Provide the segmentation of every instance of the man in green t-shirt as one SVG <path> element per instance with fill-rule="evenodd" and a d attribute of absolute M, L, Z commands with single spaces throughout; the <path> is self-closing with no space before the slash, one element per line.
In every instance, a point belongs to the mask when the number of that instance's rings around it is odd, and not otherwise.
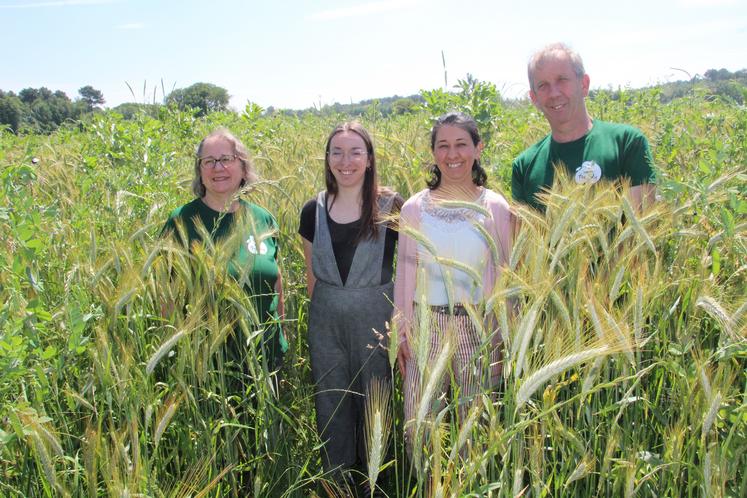
<path fill-rule="evenodd" d="M 512 164 L 512 197 L 543 211 L 544 207 L 535 195 L 552 186 L 556 166 L 563 165 L 578 183 L 594 184 L 603 178 L 607 180 L 628 178 L 632 186 L 630 194 L 633 205 L 639 208 L 652 202 L 655 196 L 653 160 L 646 137 L 637 129 L 628 125 L 592 120 L 586 108 L 585 99 L 588 94 L 590 80 L 584 69 L 580 56 L 563 43 L 556 43 L 547 46 L 533 55 L 528 63 L 529 94 L 533 103 L 544 115 L 550 125 L 551 133 L 520 154 Z"/>

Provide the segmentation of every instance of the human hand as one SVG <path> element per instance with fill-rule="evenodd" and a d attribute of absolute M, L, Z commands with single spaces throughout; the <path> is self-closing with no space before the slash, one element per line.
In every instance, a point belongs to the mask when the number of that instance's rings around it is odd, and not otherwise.
<path fill-rule="evenodd" d="M 397 361 L 400 372 L 404 379 L 406 372 L 406 366 L 407 362 L 411 356 L 411 354 L 407 340 L 406 339 L 399 343 L 397 354 Z"/>

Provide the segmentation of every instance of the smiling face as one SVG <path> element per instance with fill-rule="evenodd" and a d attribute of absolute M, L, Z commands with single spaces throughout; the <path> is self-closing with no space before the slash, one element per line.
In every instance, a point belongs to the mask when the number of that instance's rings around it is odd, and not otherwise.
<path fill-rule="evenodd" d="M 441 174 L 441 187 L 459 187 L 469 189 L 473 188 L 472 169 L 473 165 L 480 157 L 483 146 L 482 141 L 475 144 L 469 132 L 457 125 L 442 125 L 436 133 L 433 148 L 433 153 L 436 164 Z"/>
<path fill-rule="evenodd" d="M 531 76 L 532 83 L 530 93 L 530 97 L 534 105 L 544 114 L 550 125 L 554 136 L 557 134 L 582 137 L 588 130 L 589 119 L 584 100 L 588 94 L 589 86 L 589 77 L 585 74 L 581 76 L 577 75 L 569 58 L 566 54 L 555 54 L 538 62 Z"/>
<path fill-rule="evenodd" d="M 337 184 L 338 189 L 349 188 L 362 188 L 367 168 L 370 162 L 368 151 L 365 142 L 361 136 L 351 131 L 343 131 L 334 135 L 330 140 L 327 158 L 327 164 Z"/>
<path fill-rule="evenodd" d="M 232 143 L 224 137 L 217 136 L 206 139 L 201 148 L 201 158 L 209 161 L 201 161 L 200 176 L 206 192 L 204 196 L 219 199 L 234 195 L 238 191 L 245 176 L 244 168 L 242 162 L 237 156 Z M 215 162 L 210 160 L 224 158 L 227 160 Z"/>

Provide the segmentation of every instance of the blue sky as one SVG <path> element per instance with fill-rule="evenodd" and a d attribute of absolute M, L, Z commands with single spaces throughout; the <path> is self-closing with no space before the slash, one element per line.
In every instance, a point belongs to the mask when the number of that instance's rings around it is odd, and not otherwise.
<path fill-rule="evenodd" d="M 362 99 L 411 94 L 445 86 L 441 52 L 445 55 L 449 87 L 470 73 L 477 78 L 494 82 L 506 97 L 525 96 L 527 89 L 525 70 L 527 58 L 536 49 L 552 41 L 566 41 L 582 54 L 593 88 L 635 86 L 680 79 L 717 67 L 735 70 L 747 67 L 747 0 L 632 0 L 616 2 L 595 1 L 403 0 L 242 1 L 44 0 L 0 0 L 2 68 L 0 75 L 0 90 L 45 86 L 76 98 L 78 88 L 89 84 L 102 91 L 109 107 L 128 101 L 162 100 L 162 81 L 166 92 L 204 80 L 228 89 L 233 107 L 242 110 L 248 99 L 264 107 L 303 108 L 323 104 L 356 102 Z"/>

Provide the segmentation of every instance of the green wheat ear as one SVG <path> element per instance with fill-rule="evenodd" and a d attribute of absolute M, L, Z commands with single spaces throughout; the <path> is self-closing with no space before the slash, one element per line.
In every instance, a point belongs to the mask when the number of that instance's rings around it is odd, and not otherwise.
<path fill-rule="evenodd" d="M 380 471 L 383 466 L 387 451 L 392 423 L 391 406 L 391 383 L 387 380 L 373 377 L 367 389 L 365 404 L 365 418 L 364 433 L 367 452 L 367 467 L 369 488 L 373 497 Z"/>

